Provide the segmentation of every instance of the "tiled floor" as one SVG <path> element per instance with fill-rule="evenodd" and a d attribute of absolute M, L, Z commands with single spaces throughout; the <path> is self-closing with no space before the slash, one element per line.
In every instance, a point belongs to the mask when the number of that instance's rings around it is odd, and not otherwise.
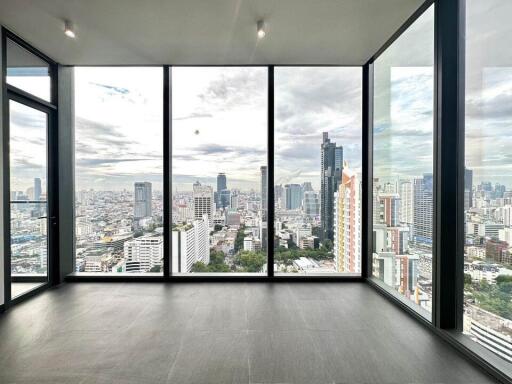
<path fill-rule="evenodd" d="M 363 283 L 186 283 L 180 284 L 146 283 L 70 283 L 46 292 L 15 307 L 0 316 L 0 383 L 79 383 L 83 384 L 102 383 L 136 384 L 153 383 L 305 383 L 489 383 L 493 381 L 461 356 L 451 347 Z"/>

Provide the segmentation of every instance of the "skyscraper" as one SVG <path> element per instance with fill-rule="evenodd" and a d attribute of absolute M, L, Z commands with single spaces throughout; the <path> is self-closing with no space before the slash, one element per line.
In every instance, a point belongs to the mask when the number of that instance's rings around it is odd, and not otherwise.
<path fill-rule="evenodd" d="M 400 183 L 400 193 L 399 191 L 400 199 L 400 222 L 405 224 L 412 225 L 413 221 L 413 186 L 411 181 L 404 181 Z"/>
<path fill-rule="evenodd" d="M 336 268 L 338 272 L 343 272 L 360 273 L 361 269 L 361 250 L 360 246 L 361 242 L 360 209 L 360 184 L 355 173 L 346 166 L 342 173 L 342 179 L 338 190 L 334 195 L 335 199 L 334 214 L 334 250 L 336 261 Z"/>
<path fill-rule="evenodd" d="M 274 197 L 277 207 L 282 208 L 284 204 L 283 199 L 284 201 L 284 189 L 282 185 L 281 184 L 279 185 L 275 185 L 274 188 Z"/>
<path fill-rule="evenodd" d="M 400 211 L 400 199 L 399 195 L 395 194 L 381 194 L 379 197 L 379 208 L 380 212 L 379 215 L 380 219 L 380 223 L 386 224 L 386 226 L 391 227 L 395 227 L 399 225 Z"/>
<path fill-rule="evenodd" d="M 464 192 L 464 210 L 469 210 L 473 205 L 473 171 L 470 169 L 465 168 Z"/>
<path fill-rule="evenodd" d="M 39 201 L 41 198 L 42 190 L 41 183 L 41 179 L 39 178 L 34 178 L 34 199 L 35 201 Z"/>
<path fill-rule="evenodd" d="M 337 147 L 335 143 L 331 142 L 328 136 L 328 132 L 323 132 L 323 141 L 321 145 L 321 214 L 322 240 L 328 239 L 333 240 L 334 236 L 333 226 L 334 224 L 334 193 L 338 190 L 338 186 L 341 180 L 341 176 L 343 168 L 343 147 Z"/>
<path fill-rule="evenodd" d="M 134 218 L 139 219 L 152 216 L 152 184 L 149 182 L 136 182 L 134 185 Z"/>
<path fill-rule="evenodd" d="M 268 181 L 267 166 L 262 166 L 260 167 L 261 175 L 261 202 L 262 210 L 266 211 L 268 208 L 267 209 L 268 200 L 267 193 L 268 185 Z"/>
<path fill-rule="evenodd" d="M 317 193 L 313 191 L 305 191 L 304 194 L 304 206 L 303 204 L 304 212 L 305 214 L 312 217 L 317 217 L 320 213 L 320 205 L 319 198 Z"/>
<path fill-rule="evenodd" d="M 268 177 L 267 166 L 260 166 L 261 176 L 261 212 L 260 225 L 261 239 L 261 243 L 263 250 L 267 250 L 268 236 L 267 214 L 268 204 Z"/>
<path fill-rule="evenodd" d="M 414 206 L 413 229 L 413 238 L 415 242 L 423 243 L 428 245 L 432 245 L 432 225 L 433 203 L 433 178 L 432 174 L 424 174 L 423 178 L 418 178 L 414 179 L 413 189 L 414 193 Z"/>
<path fill-rule="evenodd" d="M 231 194 L 230 190 L 226 189 L 225 189 L 223 190 L 222 190 L 217 194 L 218 198 L 218 208 L 225 208 L 230 207 L 230 200 Z"/>
<path fill-rule="evenodd" d="M 301 208 L 302 198 L 302 188 L 300 184 L 285 184 L 286 207 L 287 210 L 293 210 Z"/>
<path fill-rule="evenodd" d="M 197 262 L 202 262 L 207 265 L 210 261 L 209 252 L 209 224 L 207 215 L 203 215 L 202 219 L 196 220 L 191 224 L 182 225 L 174 227 L 172 231 L 172 271 L 175 273 L 186 273 L 191 272 L 192 266 Z"/>
<path fill-rule="evenodd" d="M 213 228 L 213 191 L 212 187 L 208 186 L 204 186 L 197 182 L 193 185 L 194 220 L 202 220 L 204 215 L 207 215 L 208 219 L 209 226 Z"/>
<path fill-rule="evenodd" d="M 219 173 L 217 177 L 217 183 L 216 198 L 215 202 L 219 208 L 221 205 L 221 198 L 220 196 L 222 191 L 227 189 L 227 179 L 225 173 Z"/>

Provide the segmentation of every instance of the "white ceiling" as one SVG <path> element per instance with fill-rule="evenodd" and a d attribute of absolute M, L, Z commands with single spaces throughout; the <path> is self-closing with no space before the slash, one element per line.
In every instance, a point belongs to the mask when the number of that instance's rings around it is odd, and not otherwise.
<path fill-rule="evenodd" d="M 424 0 L 0 0 L 0 23 L 10 29 L 60 63 L 72 65 L 183 64 L 327 64 L 362 65 L 386 41 L 421 4 Z M 63 34 L 63 18 L 72 20 L 76 28 L 77 37 L 74 41 Z M 263 17 L 267 25 L 267 36 L 259 42 L 256 37 L 256 21 Z"/>

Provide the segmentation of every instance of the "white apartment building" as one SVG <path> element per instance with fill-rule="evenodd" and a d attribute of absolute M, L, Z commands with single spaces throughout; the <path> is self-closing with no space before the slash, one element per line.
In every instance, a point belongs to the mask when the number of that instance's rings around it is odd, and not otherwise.
<path fill-rule="evenodd" d="M 209 253 L 210 245 L 208 216 L 204 214 L 202 220 L 196 220 L 191 224 L 176 227 L 172 231 L 172 269 L 173 273 L 187 273 L 191 271 L 192 267 L 195 263 L 200 261 L 207 265 L 210 262 Z"/>
<path fill-rule="evenodd" d="M 163 236 L 142 236 L 129 241 L 125 242 L 124 247 L 124 253 L 126 261 L 126 272 L 149 272 L 153 267 L 162 265 L 163 253 Z"/>

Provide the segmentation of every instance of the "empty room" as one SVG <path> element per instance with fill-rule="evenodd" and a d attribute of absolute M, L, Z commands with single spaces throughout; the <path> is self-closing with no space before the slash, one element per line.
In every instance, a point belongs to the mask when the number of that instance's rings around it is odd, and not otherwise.
<path fill-rule="evenodd" d="M 0 384 L 461 384 L 512 383 L 512 23 L 512 1 L 501 0 L 0 0 Z"/>

